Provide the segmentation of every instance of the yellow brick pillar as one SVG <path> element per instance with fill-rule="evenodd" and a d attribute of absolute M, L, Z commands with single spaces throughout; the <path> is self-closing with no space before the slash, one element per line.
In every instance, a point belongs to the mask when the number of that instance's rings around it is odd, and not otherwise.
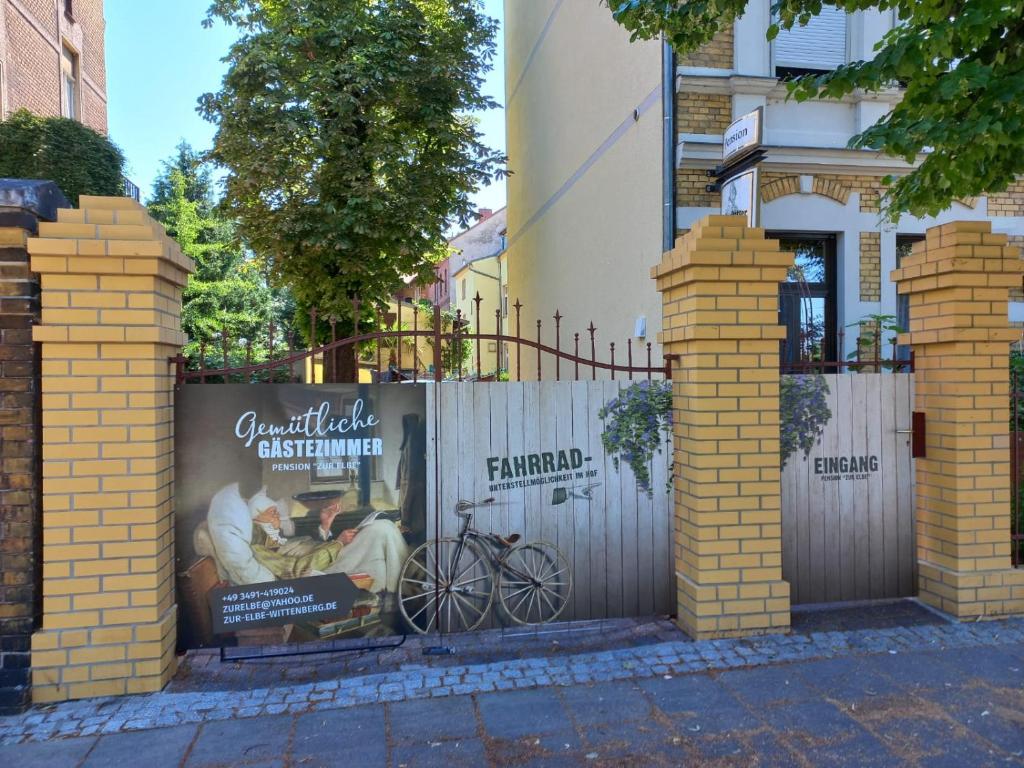
<path fill-rule="evenodd" d="M 779 342 L 785 331 L 778 324 L 778 289 L 795 257 L 779 251 L 779 242 L 765 239 L 762 230 L 747 227 L 743 216 L 712 216 L 704 217 L 651 272 L 663 297 L 663 332 L 658 336 L 667 353 L 681 356 L 674 365 L 675 527 L 674 555 L 676 567 L 679 624 L 691 637 L 704 638 L 787 631 L 790 623 L 790 588 L 782 578 L 779 434 Z"/>
<path fill-rule="evenodd" d="M 915 460 L 915 507 L 920 599 L 959 618 L 1002 615 L 1024 611 L 1024 571 L 1010 568 L 1009 344 L 1020 332 L 1009 328 L 1007 310 L 1009 287 L 1019 287 L 1024 264 L 1004 234 L 992 234 L 990 222 L 956 222 L 930 229 L 925 238 L 891 275 L 901 293 L 910 296 L 910 329 L 898 341 L 912 346 L 915 353 L 915 410 L 926 413 L 927 457 Z"/>
<path fill-rule="evenodd" d="M 79 210 L 61 209 L 56 223 L 44 224 L 28 244 L 32 270 L 41 276 L 42 321 L 34 330 L 34 340 L 41 343 L 43 413 L 43 623 L 32 639 L 33 699 L 38 702 L 159 690 L 174 673 L 176 643 L 173 532 L 173 372 L 168 360 L 185 341 L 180 328 L 181 291 L 194 265 L 141 206 L 128 198 L 81 197 Z"/>

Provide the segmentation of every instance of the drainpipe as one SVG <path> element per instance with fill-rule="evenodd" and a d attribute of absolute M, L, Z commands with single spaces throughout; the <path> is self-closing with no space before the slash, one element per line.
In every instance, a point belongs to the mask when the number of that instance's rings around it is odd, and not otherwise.
<path fill-rule="evenodd" d="M 663 35 L 663 81 L 662 86 L 663 108 L 663 251 L 672 250 L 674 245 L 676 228 L 675 169 L 676 128 L 675 113 L 675 51 Z"/>

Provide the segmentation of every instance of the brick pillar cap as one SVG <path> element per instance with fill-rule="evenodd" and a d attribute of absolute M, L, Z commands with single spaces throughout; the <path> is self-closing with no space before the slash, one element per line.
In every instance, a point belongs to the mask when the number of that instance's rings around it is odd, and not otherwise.
<path fill-rule="evenodd" d="M 47 221 L 56 221 L 58 209 L 72 207 L 60 189 L 53 181 L 24 179 L 0 178 L 0 216 L 7 214 L 32 214 L 35 218 Z"/>

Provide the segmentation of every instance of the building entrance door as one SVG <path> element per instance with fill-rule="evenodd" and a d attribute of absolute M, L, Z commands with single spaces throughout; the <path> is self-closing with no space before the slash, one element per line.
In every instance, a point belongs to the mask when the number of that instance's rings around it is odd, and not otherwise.
<path fill-rule="evenodd" d="M 784 371 L 801 369 L 800 363 L 830 361 L 835 361 L 840 352 L 837 348 L 836 275 L 836 241 L 834 235 L 788 233 L 772 232 L 767 237 L 778 239 L 783 250 L 794 252 L 796 257 L 794 266 L 789 271 L 786 282 L 780 284 L 779 307 L 779 322 L 788 329 L 780 360 Z M 827 372 L 839 372 L 825 367 Z"/>
<path fill-rule="evenodd" d="M 855 373 L 808 375 L 802 382 L 820 396 L 827 411 L 820 437 L 805 457 L 798 448 L 788 457 L 781 477 L 783 577 L 790 582 L 793 604 L 892 598 L 915 595 L 917 583 L 913 497 L 913 462 L 910 443 L 913 375 L 908 373 Z"/>

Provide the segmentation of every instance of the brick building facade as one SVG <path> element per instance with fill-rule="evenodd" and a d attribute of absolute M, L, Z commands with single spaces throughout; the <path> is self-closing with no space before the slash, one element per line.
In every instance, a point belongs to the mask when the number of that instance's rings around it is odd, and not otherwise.
<path fill-rule="evenodd" d="M 811 327 L 825 330 L 811 354 L 840 360 L 857 351 L 857 333 L 853 330 L 864 317 L 891 314 L 904 328 L 908 321 L 908 305 L 888 276 L 930 226 L 956 220 L 990 221 L 994 232 L 1006 234 L 1012 243 L 1024 237 L 1024 182 L 1017 182 L 1002 192 L 957 202 L 933 219 L 904 215 L 894 222 L 880 219 L 880 201 L 885 191 L 884 176 L 906 174 L 911 166 L 883 155 L 848 148 L 848 141 L 887 113 L 903 96 L 897 88 L 870 94 L 854 93 L 840 100 L 799 102 L 789 99 L 784 78 L 808 72 L 823 72 L 846 61 L 872 58 L 874 44 L 893 26 L 892 14 L 874 11 L 846 14 L 833 9 L 805 28 L 798 27 L 769 42 L 764 34 L 770 20 L 769 0 L 755 0 L 741 19 L 698 52 L 675 60 L 675 226 L 682 232 L 704 216 L 722 210 L 720 193 L 709 190 L 705 171 L 721 163 L 723 134 L 734 118 L 761 108 L 766 156 L 759 168 L 760 206 L 758 224 L 798 254 L 797 264 L 810 265 L 813 302 L 782 303 L 780 320 L 796 335 Z M 1015 325 L 1024 325 L 1024 292 L 1012 290 L 1008 319 Z M 795 360 L 801 342 L 789 344 Z"/>
<path fill-rule="evenodd" d="M 22 108 L 39 115 L 72 117 L 101 133 L 107 133 L 107 108 L 103 0 L 0 0 L 0 117 L 4 118 Z"/>
<path fill-rule="evenodd" d="M 785 79 L 802 73 L 827 71 L 850 61 L 873 58 L 875 45 L 894 25 L 892 12 L 872 10 L 848 14 L 827 4 L 811 23 L 767 41 L 771 0 L 750 0 L 742 17 L 701 49 L 683 57 L 653 41 L 632 43 L 605 6 L 586 0 L 538 3 L 506 3 L 506 112 L 510 163 L 508 237 L 510 294 L 524 303 L 526 324 L 554 304 L 575 323 L 598 317 L 604 337 L 619 342 L 642 326 L 651 340 L 658 329 L 660 308 L 652 303 L 642 267 L 656 262 L 674 239 L 707 214 L 721 213 L 722 201 L 705 172 L 721 164 L 723 135 L 733 119 L 759 108 L 763 111 L 765 160 L 759 165 L 760 226 L 817 266 L 813 302 L 782 302 L 781 318 L 797 337 L 812 310 L 825 355 L 843 360 L 857 349 L 857 321 L 873 315 L 894 315 L 906 327 L 908 306 L 888 276 L 929 227 L 955 220 L 987 221 L 1013 243 L 1024 240 L 1024 180 L 1001 192 L 957 202 L 937 217 L 880 220 L 884 176 L 908 173 L 910 165 L 877 153 L 847 148 L 850 139 L 878 121 L 903 97 L 899 88 L 800 103 L 789 98 Z M 1024 291 L 1012 289 L 1009 320 L 1024 327 Z M 562 287 L 580 275 L 592 276 L 586 290 L 567 292 Z"/>

